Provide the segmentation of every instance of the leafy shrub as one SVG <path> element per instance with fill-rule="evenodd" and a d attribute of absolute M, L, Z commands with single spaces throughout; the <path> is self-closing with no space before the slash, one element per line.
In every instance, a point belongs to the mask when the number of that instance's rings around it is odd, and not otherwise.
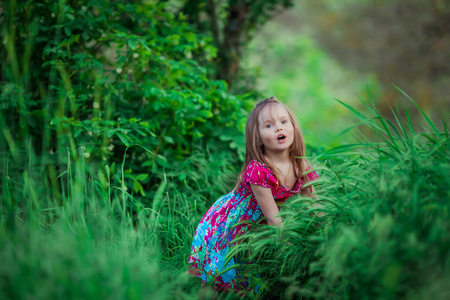
<path fill-rule="evenodd" d="M 74 158 L 78 155 L 78 148 L 83 147 L 82 155 L 98 172 L 97 176 L 103 180 L 102 187 L 106 187 L 105 165 L 115 176 L 110 177 L 126 185 L 129 192 L 148 204 L 151 200 L 146 193 L 162 180 L 166 171 L 177 175 L 176 180 L 209 187 L 213 196 L 217 194 L 215 176 L 199 183 L 189 177 L 199 171 L 191 157 L 199 149 L 209 148 L 209 153 L 227 152 L 232 158 L 231 164 L 214 164 L 215 175 L 236 171 L 234 166 L 244 150 L 242 130 L 251 101 L 244 96 L 240 97 L 228 94 L 226 82 L 211 80 L 201 62 L 214 58 L 216 51 L 209 38 L 197 32 L 181 16 L 177 17 L 166 11 L 164 2 L 113 2 L 104 0 L 47 2 L 43 0 L 18 2 L 12 0 L 6 2 L 2 19 L 5 47 L 1 47 L 2 71 L 0 79 L 2 130 L 9 132 L 2 137 L 1 153 L 11 152 L 15 167 L 24 168 L 21 162 L 26 154 L 20 150 L 27 146 L 42 158 L 46 166 L 45 186 L 56 191 L 54 197 L 58 199 L 57 175 L 66 171 L 62 163 L 55 170 L 55 165 L 63 161 L 68 154 Z M 125 178 L 116 166 L 121 163 L 126 153 Z M 137 143 L 142 147 L 129 147 Z"/>

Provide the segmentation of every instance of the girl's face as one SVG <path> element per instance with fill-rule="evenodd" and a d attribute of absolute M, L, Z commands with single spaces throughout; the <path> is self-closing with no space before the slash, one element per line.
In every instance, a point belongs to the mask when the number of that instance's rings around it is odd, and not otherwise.
<path fill-rule="evenodd" d="M 277 154 L 289 150 L 294 141 L 294 127 L 286 110 L 282 105 L 276 104 L 270 105 L 263 108 L 258 118 L 258 131 L 266 153 L 270 156 L 270 154 Z"/>

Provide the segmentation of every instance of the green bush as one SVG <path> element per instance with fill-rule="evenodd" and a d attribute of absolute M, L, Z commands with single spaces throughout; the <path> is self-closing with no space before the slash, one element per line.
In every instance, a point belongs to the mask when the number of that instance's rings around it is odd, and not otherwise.
<path fill-rule="evenodd" d="M 1 136 L 1 153 L 11 153 L 14 164 L 10 166 L 24 170 L 25 166 L 21 164 L 27 151 L 34 151 L 43 161 L 41 168 L 47 188 L 54 190 L 54 200 L 58 201 L 57 174 L 65 172 L 65 166 L 60 164 L 69 155 L 75 159 L 81 146 L 82 154 L 92 167 L 98 169 L 98 176 L 106 188 L 105 168 L 108 164 L 113 179 L 121 183 L 122 177 L 116 165 L 121 164 L 126 151 L 126 173 L 124 185 L 144 203 L 149 204 L 151 200 L 146 192 L 162 181 L 165 172 L 171 172 L 176 180 L 206 187 L 201 191 L 214 198 L 221 188 L 215 178 L 224 173 L 237 173 L 235 163 L 225 165 L 218 162 L 207 171 L 217 171 L 207 181 L 197 182 L 199 170 L 189 158 L 200 149 L 208 148 L 210 153 L 223 152 L 236 163 L 244 155 L 243 129 L 247 112 L 253 103 L 244 96 L 228 95 L 225 81 L 210 80 L 202 64 L 214 57 L 217 50 L 211 45 L 211 38 L 196 31 L 181 16 L 177 17 L 165 10 L 165 2 L 141 1 L 110 2 L 105 0 L 48 2 L 44 0 L 18 2 L 11 0 L 4 3 L 2 20 L 4 41 L 0 50 L 2 69 L 0 80 L 1 95 L 0 99 L 1 129 L 7 133 Z M 210 160 L 223 160 L 220 155 L 213 159 L 208 155 Z M 128 147 L 137 144 L 142 147 Z"/>

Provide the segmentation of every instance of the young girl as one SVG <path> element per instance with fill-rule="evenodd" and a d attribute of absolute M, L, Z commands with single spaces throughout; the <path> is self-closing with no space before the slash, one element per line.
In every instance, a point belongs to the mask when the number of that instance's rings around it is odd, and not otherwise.
<path fill-rule="evenodd" d="M 264 216 L 269 225 L 282 226 L 282 221 L 277 204 L 282 203 L 288 198 L 299 193 L 310 196 L 314 191 L 312 185 L 302 188 L 304 184 L 317 178 L 317 173 L 313 172 L 305 173 L 310 167 L 306 160 L 300 157 L 305 157 L 305 148 L 303 138 L 298 125 L 291 111 L 273 96 L 258 103 L 249 115 L 246 127 L 246 152 L 245 161 L 234 190 L 218 199 L 205 214 L 201 220 L 194 235 L 191 253 L 188 262 L 190 266 L 190 274 L 201 277 L 205 282 L 211 282 L 216 289 L 223 291 L 231 290 L 240 291 L 240 286 L 235 269 L 231 269 L 218 276 L 224 270 L 236 264 L 234 257 L 225 265 L 226 257 L 230 250 L 231 243 L 235 237 L 249 230 L 248 221 L 255 222 Z M 246 224 L 236 224 L 247 220 Z"/>

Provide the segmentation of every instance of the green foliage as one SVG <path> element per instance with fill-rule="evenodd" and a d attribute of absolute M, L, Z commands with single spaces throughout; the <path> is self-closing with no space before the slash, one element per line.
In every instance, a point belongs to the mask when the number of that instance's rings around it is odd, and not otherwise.
<path fill-rule="evenodd" d="M 433 298 L 444 299 L 449 292 L 448 287 L 435 282 L 448 282 L 450 243 L 448 210 L 449 212 L 449 162 L 450 138 L 444 123 L 445 131 L 440 133 L 424 113 L 417 107 L 430 127 L 430 132 L 416 132 L 409 121 L 397 120 L 397 114 L 393 114 L 397 121 L 395 125 L 368 106 L 373 118 L 369 118 L 358 113 L 361 120 L 378 133 L 383 142 L 368 147 L 369 152 L 348 157 L 337 167 L 333 168 L 339 176 L 330 175 L 330 180 L 348 184 L 335 184 L 346 192 L 329 194 L 328 198 L 342 207 L 334 207 L 327 213 L 339 216 L 332 221 L 335 225 L 326 237 L 318 252 L 320 258 L 316 264 L 312 266 L 312 271 L 322 273 L 316 280 L 312 280 L 310 286 L 318 290 L 317 298 L 344 298 L 348 296 L 365 299 L 374 298 L 403 298 L 412 299 Z M 342 215 L 341 211 L 346 211 L 346 215 Z"/>
<path fill-rule="evenodd" d="M 27 298 L 44 299 L 61 299 L 72 298 L 95 299 L 103 298 L 118 299 L 138 299 L 147 298 L 170 299 L 198 299 L 198 286 L 184 270 L 186 247 L 190 242 L 195 224 L 196 211 L 188 205 L 185 195 L 177 191 L 162 186 L 160 200 L 158 205 L 154 205 L 151 211 L 141 205 L 137 214 L 133 217 L 124 210 L 127 205 L 125 201 L 132 201 L 139 204 L 134 198 L 122 198 L 121 192 L 116 195 L 113 191 L 121 187 L 109 187 L 104 190 L 100 182 L 92 178 L 97 175 L 86 171 L 86 164 L 80 159 L 73 163 L 68 163 L 70 170 L 58 178 L 67 187 L 66 192 L 62 193 L 62 205 L 45 207 L 45 203 L 52 203 L 52 195 L 44 193 L 38 189 L 40 181 L 30 168 L 23 175 L 28 177 L 27 184 L 23 191 L 26 201 L 13 203 L 7 197 L 1 202 L 0 249 L 0 258 L 2 262 L 0 269 L 0 298 L 5 299 Z M 182 227 L 174 224 L 173 219 L 180 221 L 193 218 L 191 224 L 184 223 Z M 175 201 L 168 201 L 164 197 L 169 197 Z M 35 196 L 39 196 L 39 201 L 34 201 Z"/>
<path fill-rule="evenodd" d="M 0 266 L 1 298 L 104 298 L 131 299 L 152 297 L 178 299 L 205 297 L 205 291 L 198 292 L 199 283 L 185 273 L 185 265 L 195 227 L 206 207 L 233 184 L 237 163 L 244 152 L 243 129 L 251 101 L 247 97 L 228 94 L 226 82 L 210 79 L 202 62 L 215 56 L 216 50 L 209 37 L 196 31 L 184 19 L 167 12 L 164 3 L 123 1 L 119 3 L 103 0 L 81 1 L 10 1 L 2 2 L 2 29 L 0 88 L 0 148 L 2 188 L 0 207 L 0 257 L 5 263 Z"/>
<path fill-rule="evenodd" d="M 11 154 L 14 162 L 13 167 L 24 168 L 21 162 L 24 158 L 19 150 L 29 145 L 51 167 L 62 160 L 70 148 L 70 154 L 74 159 L 78 154 L 77 149 L 82 147 L 84 158 L 94 167 L 99 169 L 99 177 L 104 178 L 104 166 L 120 165 L 126 149 L 126 169 L 131 170 L 124 178 L 132 194 L 139 194 L 145 204 L 151 202 L 144 191 L 161 182 L 164 172 L 178 173 L 177 181 L 190 180 L 190 175 L 198 171 L 189 159 L 197 149 L 206 147 L 215 152 L 234 153 L 234 162 L 243 157 L 243 129 L 246 113 L 252 104 L 247 98 L 228 94 L 226 82 L 209 80 L 206 69 L 199 63 L 214 56 L 215 50 L 209 37 L 199 33 L 188 24 L 182 16 L 176 17 L 165 10 L 165 4 L 156 2 L 111 2 L 106 0 L 78 1 L 61 1 L 50 4 L 46 0 L 18 2 L 6 1 L 2 18 L 4 43 L 0 50 L 2 61 L 2 72 L 0 77 L 2 130 L 7 133 L 1 136 L 1 152 Z M 232 164 L 222 165 L 216 171 L 236 172 Z M 122 181 L 118 168 L 111 168 L 114 180 Z M 213 185 L 211 195 L 216 195 L 214 180 L 198 184 L 205 186 Z M 64 166 L 60 165 L 55 173 L 63 172 Z M 57 181 L 51 175 L 48 181 Z M 142 147 L 130 147 L 136 143 Z"/>
<path fill-rule="evenodd" d="M 212 298 L 214 294 L 200 288 L 200 282 L 186 273 L 192 237 L 202 215 L 216 198 L 230 189 L 239 157 L 243 155 L 243 127 L 250 102 L 247 96 L 230 96 L 225 82 L 212 80 L 204 66 L 217 52 L 210 37 L 193 29 L 180 14 L 177 18 L 166 11 L 166 3 L 94 0 L 83 3 L 79 1 L 10 1 L 2 2 L 0 21 L 2 25 L 0 96 L 0 156 L 1 160 L 0 251 L 0 298 L 110 298 L 125 299 L 148 298 L 187 299 Z M 321 177 L 316 183 L 317 199 L 299 197 L 288 202 L 282 211 L 284 226 L 282 230 L 258 224 L 233 250 L 247 264 L 239 267 L 254 285 L 262 285 L 261 297 L 268 298 L 366 299 L 423 298 L 448 298 L 450 240 L 449 205 L 449 136 L 446 124 L 442 133 L 423 113 L 429 132 L 417 132 L 407 113 L 404 121 L 398 112 L 389 119 L 383 117 L 371 106 L 367 104 L 368 115 L 345 105 L 361 119 L 357 127 L 362 142 L 342 145 L 331 149 L 312 148 Z M 363 134 L 368 130 L 376 134 L 376 142 Z M 366 124 L 365 132 L 358 127 Z"/>

